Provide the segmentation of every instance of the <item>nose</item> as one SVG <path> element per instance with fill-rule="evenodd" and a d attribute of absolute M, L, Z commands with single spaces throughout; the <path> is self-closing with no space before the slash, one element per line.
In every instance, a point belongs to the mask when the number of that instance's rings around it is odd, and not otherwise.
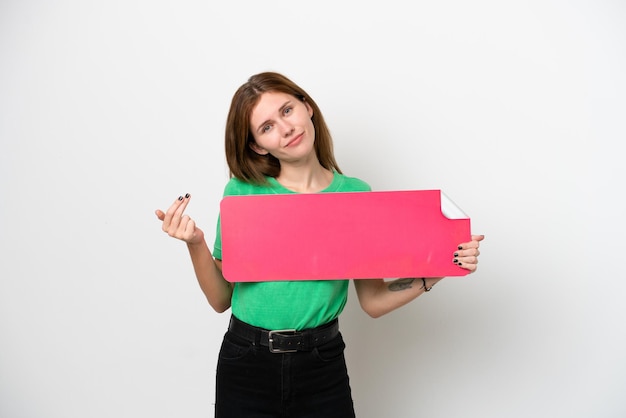
<path fill-rule="evenodd" d="M 293 133 L 295 129 L 290 123 L 286 121 L 282 121 L 280 125 L 281 129 L 282 132 L 284 137 L 288 137 L 289 136 Z"/>

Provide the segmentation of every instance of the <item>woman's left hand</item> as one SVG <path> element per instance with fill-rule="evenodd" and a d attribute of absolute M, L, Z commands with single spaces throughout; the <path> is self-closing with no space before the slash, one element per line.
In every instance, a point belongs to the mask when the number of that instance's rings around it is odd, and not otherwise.
<path fill-rule="evenodd" d="M 472 235 L 472 240 L 469 242 L 459 244 L 457 251 L 454 252 L 453 262 L 457 265 L 470 271 L 470 273 L 476 271 L 478 261 L 480 241 L 484 240 L 484 235 Z"/>

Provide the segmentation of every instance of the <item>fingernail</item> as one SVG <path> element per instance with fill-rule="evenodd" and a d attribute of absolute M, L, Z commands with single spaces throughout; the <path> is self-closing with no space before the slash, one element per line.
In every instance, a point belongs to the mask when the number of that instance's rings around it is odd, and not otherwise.
<path fill-rule="evenodd" d="M 188 192 L 186 195 L 185 193 L 185 198 L 189 198 L 190 196 L 190 195 Z"/>
<path fill-rule="evenodd" d="M 453 261 L 453 263 L 457 264 L 458 263 L 458 259 L 455 258 Z"/>
<path fill-rule="evenodd" d="M 179 196 L 178 199 L 180 201 L 184 200 L 183 199 L 183 196 Z"/>
<path fill-rule="evenodd" d="M 458 253 L 455 252 L 454 255 L 454 257 L 458 257 Z"/>
<path fill-rule="evenodd" d="M 459 261 L 457 265 L 460 266 L 463 264 L 460 262 Z"/>
<path fill-rule="evenodd" d="M 458 246 L 458 250 L 462 250 L 463 249 L 462 246 Z"/>

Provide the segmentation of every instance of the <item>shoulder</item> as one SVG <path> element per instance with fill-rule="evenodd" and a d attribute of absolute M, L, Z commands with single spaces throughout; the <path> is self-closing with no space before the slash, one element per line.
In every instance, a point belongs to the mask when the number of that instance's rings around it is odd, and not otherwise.
<path fill-rule="evenodd" d="M 359 178 L 346 176 L 346 175 L 335 173 L 338 183 L 338 191 L 347 192 L 354 192 L 371 191 L 371 186 L 367 183 Z"/>

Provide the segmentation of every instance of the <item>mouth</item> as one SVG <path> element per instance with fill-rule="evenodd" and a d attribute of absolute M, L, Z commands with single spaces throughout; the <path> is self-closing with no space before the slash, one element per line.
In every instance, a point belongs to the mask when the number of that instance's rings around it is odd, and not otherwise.
<path fill-rule="evenodd" d="M 294 146 L 300 143 L 304 135 L 303 133 L 293 137 L 288 143 L 284 145 L 285 149 L 287 147 Z"/>

